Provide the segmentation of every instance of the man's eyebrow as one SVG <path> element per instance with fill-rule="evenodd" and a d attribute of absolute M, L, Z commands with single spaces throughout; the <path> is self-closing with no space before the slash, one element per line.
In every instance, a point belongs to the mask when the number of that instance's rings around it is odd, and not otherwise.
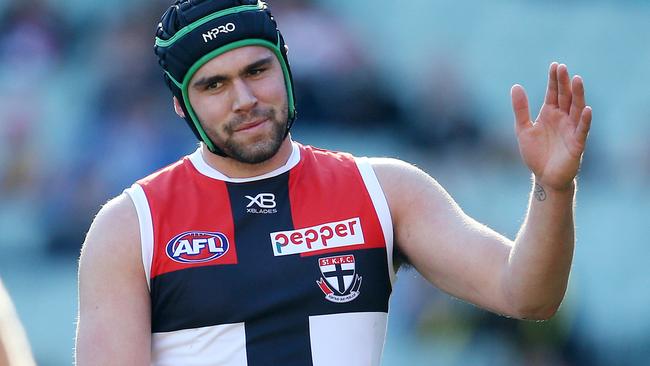
<path fill-rule="evenodd" d="M 273 56 L 268 56 L 252 63 L 245 67 L 244 72 L 245 73 L 251 70 L 256 69 L 260 67 L 265 66 L 271 63 L 272 61 Z"/>
<path fill-rule="evenodd" d="M 203 77 L 198 80 L 191 85 L 195 88 L 200 89 L 208 85 L 225 81 L 229 79 L 229 77 L 222 75 L 215 75 Z M 268 56 L 252 63 L 246 66 L 243 70 L 242 74 L 246 74 L 248 72 L 257 68 L 265 66 L 271 63 L 273 56 Z"/>
<path fill-rule="evenodd" d="M 193 87 L 199 89 L 211 84 L 216 83 L 222 82 L 228 79 L 228 77 L 221 75 L 212 75 L 214 76 L 209 76 L 203 77 L 198 80 L 192 84 Z"/>

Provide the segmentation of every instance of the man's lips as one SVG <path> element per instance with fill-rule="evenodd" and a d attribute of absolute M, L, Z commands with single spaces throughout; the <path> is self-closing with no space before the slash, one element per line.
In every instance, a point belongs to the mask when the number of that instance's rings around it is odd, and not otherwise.
<path fill-rule="evenodd" d="M 237 132 L 249 130 L 254 128 L 260 125 L 268 120 L 267 118 L 261 118 L 263 119 L 258 119 L 253 121 L 244 123 L 238 126 L 235 130 L 235 132 Z"/>

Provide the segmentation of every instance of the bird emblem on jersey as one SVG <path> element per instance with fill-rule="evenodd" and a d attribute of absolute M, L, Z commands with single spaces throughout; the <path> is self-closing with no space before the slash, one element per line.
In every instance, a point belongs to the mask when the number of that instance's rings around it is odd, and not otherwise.
<path fill-rule="evenodd" d="M 328 257 L 319 258 L 318 263 L 322 277 L 316 283 L 324 294 L 326 299 L 332 302 L 339 303 L 349 302 L 358 297 L 362 279 L 360 275 L 356 273 L 356 264 L 354 255 L 341 255 Z"/>

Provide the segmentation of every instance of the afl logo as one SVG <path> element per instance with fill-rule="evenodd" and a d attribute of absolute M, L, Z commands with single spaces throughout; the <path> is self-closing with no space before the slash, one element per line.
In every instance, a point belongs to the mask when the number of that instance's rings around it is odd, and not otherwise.
<path fill-rule="evenodd" d="M 192 231 L 187 231 L 178 235 L 169 241 L 166 247 L 166 253 L 169 258 L 180 263 L 202 263 L 210 261 L 220 257 L 227 253 L 229 246 L 228 238 L 223 234 L 218 232 Z"/>

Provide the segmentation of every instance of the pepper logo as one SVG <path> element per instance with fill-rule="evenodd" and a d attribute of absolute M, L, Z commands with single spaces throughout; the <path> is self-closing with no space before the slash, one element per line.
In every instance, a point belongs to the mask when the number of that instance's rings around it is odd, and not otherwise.
<path fill-rule="evenodd" d="M 342 221 L 329 223 L 297 230 L 276 232 L 270 234 L 271 242 L 274 253 L 274 256 L 280 256 L 304 253 L 333 248 L 364 244 L 364 238 L 360 220 L 358 217 Z"/>
<path fill-rule="evenodd" d="M 316 282 L 328 301 L 339 303 L 350 302 L 359 296 L 362 277 L 356 273 L 355 268 L 356 261 L 353 255 L 342 255 L 330 257 L 319 258 L 318 262 L 322 277 Z"/>
<path fill-rule="evenodd" d="M 180 263 L 202 263 L 210 261 L 220 257 L 227 253 L 229 246 L 229 242 L 227 238 L 224 234 L 217 232 L 195 231 L 190 231 L 179 234 L 171 239 L 166 246 L 166 253 L 169 258 Z"/>

